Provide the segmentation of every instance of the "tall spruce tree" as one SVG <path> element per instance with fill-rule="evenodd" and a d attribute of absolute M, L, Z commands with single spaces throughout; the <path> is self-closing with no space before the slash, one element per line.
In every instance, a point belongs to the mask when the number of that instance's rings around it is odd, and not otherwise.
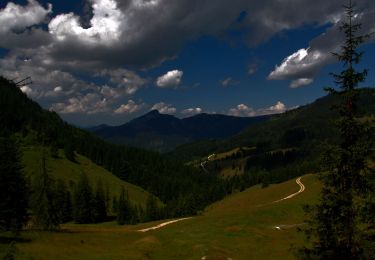
<path fill-rule="evenodd" d="M 74 153 L 74 148 L 73 144 L 71 140 L 67 140 L 65 144 L 64 145 L 64 152 L 65 156 L 68 160 L 72 162 L 76 162 L 75 151 Z"/>
<path fill-rule="evenodd" d="M 86 174 L 82 173 L 76 187 L 74 195 L 74 218 L 75 222 L 82 224 L 85 223 L 91 223 L 94 221 L 93 214 L 93 196 L 92 189 Z"/>
<path fill-rule="evenodd" d="M 106 197 L 102 181 L 100 180 L 99 180 L 96 187 L 96 191 L 95 193 L 93 209 L 94 209 L 94 221 L 97 222 L 102 222 L 106 220 L 107 216 Z"/>
<path fill-rule="evenodd" d="M 373 201 L 374 196 L 373 183 L 370 179 L 373 174 L 366 163 L 371 151 L 371 142 L 366 124 L 359 120 L 357 110 L 358 84 L 364 81 L 368 70 L 358 71 L 353 67 L 360 62 L 363 53 L 357 51 L 358 46 L 370 36 L 357 34 L 362 26 L 354 21 L 356 16 L 351 0 L 345 8 L 347 20 L 341 24 L 340 30 L 345 34 L 345 41 L 341 48 L 341 52 L 335 55 L 339 61 L 343 63 L 344 69 L 338 74 L 332 74 L 339 89 L 327 89 L 331 94 L 340 96 L 341 103 L 334 108 L 340 115 L 337 126 L 341 135 L 341 140 L 338 146 L 330 146 L 325 154 L 323 163 L 326 171 L 320 175 L 323 185 L 320 201 L 317 205 L 305 208 L 312 215 L 308 222 L 309 228 L 305 230 L 311 242 L 311 247 L 305 247 L 299 250 L 299 256 L 303 259 L 374 259 L 374 237 L 370 235 L 372 226 L 370 219 L 374 222 L 374 212 L 368 212 L 369 201 Z"/>
<path fill-rule="evenodd" d="M 55 187 L 56 186 L 54 181 L 48 174 L 46 164 L 46 153 L 44 147 L 42 150 L 41 166 L 41 170 L 40 174 L 35 176 L 32 187 L 32 191 L 31 206 L 35 220 L 35 224 L 41 228 L 45 230 L 55 230 L 59 228 L 61 221 L 59 214 L 59 208 L 56 190 Z"/>
<path fill-rule="evenodd" d="M 146 202 L 146 220 L 149 221 L 156 220 L 160 219 L 159 208 L 158 209 L 157 201 L 154 195 L 150 194 L 149 195 Z"/>
<path fill-rule="evenodd" d="M 70 191 L 68 190 L 64 181 L 60 179 L 57 182 L 55 190 L 55 197 L 58 208 L 58 212 L 59 218 L 61 223 L 65 223 L 72 220 L 72 208 Z"/>
<path fill-rule="evenodd" d="M 112 214 L 117 214 L 118 212 L 118 200 L 116 194 L 114 197 L 113 195 L 112 204 L 112 208 L 111 210 Z"/>
<path fill-rule="evenodd" d="M 28 192 L 26 182 L 22 172 L 22 167 L 20 163 L 20 155 L 16 144 L 9 136 L 1 136 L 0 139 L 0 229 L 17 231 L 21 229 L 23 225 L 27 222 L 28 216 L 27 212 L 28 200 Z"/>
<path fill-rule="evenodd" d="M 128 194 L 128 193 L 123 186 L 121 189 L 121 191 L 120 196 L 118 202 L 117 217 L 117 221 L 119 225 L 123 225 L 130 222 L 131 216 L 131 211 Z"/>

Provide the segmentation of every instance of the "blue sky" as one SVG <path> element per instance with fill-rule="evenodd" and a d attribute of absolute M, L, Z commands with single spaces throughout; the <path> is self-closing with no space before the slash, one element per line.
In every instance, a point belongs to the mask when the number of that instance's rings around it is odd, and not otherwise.
<path fill-rule="evenodd" d="M 94 125 L 102 123 L 118 125 L 147 112 L 152 109 L 182 117 L 190 116 L 200 112 L 229 114 L 239 116 L 253 116 L 280 112 L 311 102 L 324 95 L 323 87 L 333 84 L 328 72 L 339 71 L 342 67 L 332 58 L 331 51 L 338 51 L 342 40 L 338 27 L 343 20 L 342 5 L 347 1 L 285 1 L 267 0 L 262 2 L 237 0 L 231 1 L 217 0 L 191 1 L 145 0 L 126 0 L 40 1 L 39 0 L 5 2 L 0 4 L 0 38 L 0 73 L 9 78 L 33 77 L 34 84 L 22 87 L 23 91 L 46 108 L 56 111 L 69 122 L 79 125 Z M 372 32 L 375 27 L 375 3 L 370 0 L 353 1 L 357 4 L 357 22 L 363 23 L 362 33 Z M 360 67 L 366 67 L 371 71 L 364 86 L 375 86 L 374 64 L 375 46 L 371 41 L 360 48 L 366 52 Z"/>

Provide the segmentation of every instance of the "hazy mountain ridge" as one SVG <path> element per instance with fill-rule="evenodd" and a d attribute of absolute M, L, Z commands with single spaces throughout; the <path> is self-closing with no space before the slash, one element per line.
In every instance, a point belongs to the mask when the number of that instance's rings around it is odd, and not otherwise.
<path fill-rule="evenodd" d="M 215 138 L 224 138 L 232 136 L 249 126 L 255 123 L 267 120 L 271 116 L 247 117 L 238 117 L 215 114 L 201 114 L 182 119 L 177 118 L 171 115 L 161 114 L 157 110 L 153 110 L 148 113 L 129 122 L 119 126 L 108 126 L 102 125 L 90 128 L 88 130 L 105 139 L 112 142 L 126 144 L 138 147 L 156 150 L 162 152 L 170 151 L 179 145 L 200 140 Z"/>
<path fill-rule="evenodd" d="M 299 145 L 303 143 L 315 149 L 319 144 L 325 140 L 337 141 L 339 134 L 334 125 L 335 120 L 339 116 L 337 111 L 333 111 L 331 108 L 339 103 L 339 96 L 328 95 L 318 99 L 311 103 L 290 111 L 285 112 L 284 114 L 276 115 L 265 121 L 256 123 L 245 129 L 238 134 L 225 139 L 213 139 L 190 143 L 179 146 L 169 154 L 172 157 L 187 161 L 200 158 L 216 152 L 224 152 L 239 147 L 257 147 L 261 146 L 267 150 L 277 149 L 281 147 L 285 147 Z M 363 88 L 358 90 L 359 96 L 358 104 L 359 112 L 360 117 L 374 117 L 375 113 L 375 88 Z M 296 139 L 297 134 L 303 134 L 300 140 L 287 140 L 290 139 Z"/>

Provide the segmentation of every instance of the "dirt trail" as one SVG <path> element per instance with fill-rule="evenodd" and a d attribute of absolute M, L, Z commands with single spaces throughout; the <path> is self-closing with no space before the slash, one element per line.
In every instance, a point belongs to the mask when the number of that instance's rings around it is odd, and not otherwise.
<path fill-rule="evenodd" d="M 144 229 L 138 230 L 140 232 L 147 232 L 149 231 L 158 229 L 170 224 L 171 224 L 181 221 L 186 220 L 191 218 L 192 217 L 188 217 L 186 218 L 182 218 L 174 220 L 168 221 L 152 227 Z"/>
<path fill-rule="evenodd" d="M 192 218 L 193 217 L 189 217 L 185 218 L 182 218 L 165 222 L 164 222 L 160 224 L 149 228 L 138 230 L 138 232 L 147 232 L 149 231 L 158 229 L 174 223 Z M 305 191 L 305 187 L 301 180 L 302 177 L 300 177 L 296 179 L 296 183 L 300 186 L 300 190 L 297 192 L 287 196 L 287 197 L 277 200 L 271 203 L 276 203 L 285 200 L 290 199 Z M 210 159 L 210 156 L 209 155 L 208 160 Z M 259 204 L 258 206 L 260 206 Z"/>
<path fill-rule="evenodd" d="M 200 164 L 202 169 L 207 173 L 209 173 L 209 172 L 205 167 L 205 165 L 209 162 L 211 157 L 215 156 L 215 154 L 210 154 L 212 155 L 209 155 L 205 161 L 201 162 L 201 164 Z"/>
<path fill-rule="evenodd" d="M 279 200 L 274 201 L 273 203 L 275 203 L 292 198 L 305 191 L 305 187 L 303 183 L 301 181 L 301 177 L 300 177 L 296 179 L 296 183 L 300 186 L 300 190 L 299 191 L 288 196 Z M 299 223 L 301 224 L 283 225 L 278 225 L 273 227 L 274 229 L 279 230 L 283 230 L 297 227 L 305 225 L 307 223 Z"/>
<path fill-rule="evenodd" d="M 284 200 L 290 199 L 305 191 L 305 187 L 303 183 L 301 182 L 301 178 L 303 177 L 300 177 L 296 179 L 296 183 L 300 186 L 300 190 L 299 191 L 281 199 L 275 201 L 272 203 L 276 203 Z"/>

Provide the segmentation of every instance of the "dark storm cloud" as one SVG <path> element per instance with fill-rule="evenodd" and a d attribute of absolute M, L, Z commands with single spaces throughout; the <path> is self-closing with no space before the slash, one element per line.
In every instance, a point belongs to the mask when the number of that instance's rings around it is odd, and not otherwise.
<path fill-rule="evenodd" d="M 37 90 L 29 89 L 23 90 L 39 97 L 45 97 L 54 90 L 56 96 L 63 97 L 64 92 L 68 99 L 59 101 L 54 107 L 61 110 L 66 103 L 70 106 L 64 112 L 80 111 L 89 113 L 110 111 L 110 107 L 118 96 L 132 94 L 148 82 L 129 69 L 150 68 L 175 57 L 186 42 L 205 35 L 218 36 L 225 36 L 229 29 L 238 29 L 246 33 L 246 38 L 248 46 L 255 46 L 285 31 L 309 25 L 333 24 L 341 20 L 342 10 L 341 6 L 347 1 L 337 0 L 283 0 L 251 0 L 178 0 L 86 0 L 82 15 L 51 13 L 49 6 L 42 6 L 35 0 L 29 0 L 27 5 L 22 6 L 9 3 L 6 8 L 0 10 L 0 46 L 10 50 L 10 54 L 1 60 L 0 67 L 6 75 L 31 75 L 41 89 Z M 270 74 L 269 79 L 282 80 L 292 80 L 292 87 L 309 84 L 321 67 L 332 61 L 328 54 L 339 46 L 340 38 L 337 34 L 337 29 L 334 25 L 326 33 L 311 41 L 310 47 L 301 46 L 301 50 L 289 56 Z M 363 12 L 359 19 L 364 23 L 366 32 L 374 26 L 374 7 L 373 0 L 359 0 L 355 3 Z M 109 79 L 107 86 L 98 86 L 81 80 L 74 75 L 81 73 Z M 74 87 L 62 86 L 58 84 L 58 77 L 68 78 Z M 89 102 L 95 104 L 90 111 Z M 51 76 L 42 78 L 43 73 Z"/>
<path fill-rule="evenodd" d="M 82 67 L 89 65 L 107 67 L 122 67 L 145 68 L 159 64 L 165 60 L 175 57 L 185 42 L 203 35 L 223 35 L 230 28 L 241 28 L 248 31 L 247 38 L 248 44 L 252 46 L 258 44 L 283 31 L 309 24 L 323 24 L 336 21 L 342 12 L 341 5 L 346 1 L 338 0 L 318 0 L 314 1 L 306 0 L 291 0 L 285 1 L 267 0 L 263 1 L 223 0 L 182 0 L 178 1 L 170 0 L 128 0 L 124 1 L 104 0 L 91 0 L 85 2 L 84 13 L 81 17 L 69 14 L 53 16 L 49 26 L 49 32 L 53 35 L 52 39 L 43 36 L 39 44 L 47 46 L 50 58 L 57 63 L 68 64 L 73 60 L 78 61 Z M 361 0 L 356 3 L 361 8 L 370 7 L 371 0 Z M 245 10 L 246 14 L 239 22 L 238 18 Z M 1 47 L 12 46 L 10 42 Z M 35 49 L 35 43 L 29 47 Z M 98 20 L 105 21 L 101 24 Z M 36 41 L 27 41 L 31 43 Z"/>
<path fill-rule="evenodd" d="M 83 17 L 73 16 L 68 17 L 54 16 L 50 24 L 50 31 L 55 37 L 51 43 L 49 52 L 52 59 L 69 61 L 74 60 L 80 60 L 83 65 L 94 62 L 105 67 L 111 66 L 146 67 L 158 64 L 166 59 L 174 57 L 185 42 L 203 35 L 218 35 L 225 34 L 226 30 L 231 27 L 246 28 L 248 32 L 248 45 L 256 45 L 285 30 L 296 28 L 308 24 L 321 24 L 333 21 L 342 12 L 340 8 L 342 1 L 336 0 L 332 1 L 318 0 L 313 2 L 304 0 L 294 1 L 284 1 L 268 0 L 264 1 L 222 0 L 195 0 L 182 0 L 178 1 L 168 0 L 137 0 L 129 1 L 93 0 L 86 2 L 85 10 Z M 108 18 L 108 24 L 103 26 L 94 22 L 95 17 L 102 20 Z M 237 23 L 238 16 L 246 10 L 247 15 Z M 118 34 L 102 31 L 112 27 Z M 358 2 L 364 7 L 369 1 L 362 0 Z M 58 40 L 58 36 L 65 39 Z"/>

